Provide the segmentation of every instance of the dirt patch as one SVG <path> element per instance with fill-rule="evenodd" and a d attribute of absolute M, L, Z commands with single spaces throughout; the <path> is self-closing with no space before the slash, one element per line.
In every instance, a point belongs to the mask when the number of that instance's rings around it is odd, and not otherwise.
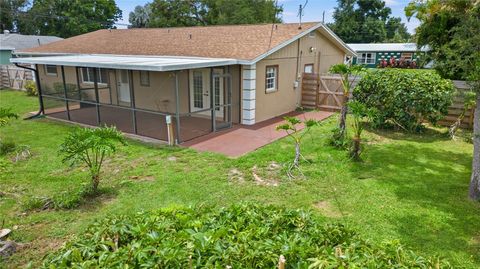
<path fill-rule="evenodd" d="M 238 168 L 232 168 L 228 173 L 228 177 L 229 181 L 239 182 L 241 183 L 245 182 L 244 176 L 243 172 L 237 169 Z"/>
<path fill-rule="evenodd" d="M 135 176 L 130 176 L 130 179 L 133 180 L 142 182 L 143 181 L 155 181 L 155 177 L 151 175 L 142 176 L 138 176 L 134 175 Z"/>
<path fill-rule="evenodd" d="M 44 256 L 57 250 L 62 246 L 66 239 L 60 238 L 39 238 L 27 243 L 19 243 L 16 250 L 15 254 L 10 258 L 14 260 L 11 268 L 22 268 L 32 261 L 32 268 L 37 268 L 39 267 Z"/>
<path fill-rule="evenodd" d="M 318 210 L 324 215 L 328 217 L 334 218 L 338 218 L 342 217 L 342 213 L 334 206 L 332 206 L 330 202 L 326 201 L 320 201 L 313 204 L 314 208 Z"/>
<path fill-rule="evenodd" d="M 279 185 L 279 181 L 275 179 L 276 171 L 278 170 L 270 170 L 272 162 L 267 169 L 267 173 L 261 173 L 264 171 L 262 171 L 255 165 L 252 169 L 252 176 L 254 180 L 254 181 L 257 185 L 268 186 L 277 186 Z M 259 175 L 262 174 L 262 176 Z"/>

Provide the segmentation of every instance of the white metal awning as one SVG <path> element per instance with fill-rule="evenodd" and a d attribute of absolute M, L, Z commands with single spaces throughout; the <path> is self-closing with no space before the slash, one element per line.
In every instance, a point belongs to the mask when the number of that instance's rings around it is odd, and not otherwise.
<path fill-rule="evenodd" d="M 32 64 L 42 64 L 68 66 L 90 67 L 135 70 L 162 71 L 170 71 L 220 66 L 231 65 L 239 63 L 236 59 L 216 58 L 185 57 L 169 56 L 128 56 L 106 55 L 64 55 L 60 56 L 49 56 L 27 57 L 12 58 L 10 61 L 13 63 Z"/>

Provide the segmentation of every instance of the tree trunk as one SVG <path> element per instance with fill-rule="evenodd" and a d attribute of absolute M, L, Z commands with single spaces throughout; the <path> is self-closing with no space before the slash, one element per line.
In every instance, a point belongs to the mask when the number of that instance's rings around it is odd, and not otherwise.
<path fill-rule="evenodd" d="M 95 174 L 93 175 L 92 176 L 92 189 L 93 193 L 97 193 L 98 187 L 100 181 L 100 177 L 99 174 Z"/>
<path fill-rule="evenodd" d="M 344 137 L 346 133 L 346 120 L 348 109 L 348 104 L 349 96 L 347 95 L 348 96 L 344 96 L 343 101 L 342 109 L 341 109 L 339 121 L 340 137 Z"/>
<path fill-rule="evenodd" d="M 480 200 L 480 91 L 478 94 L 477 92 L 476 108 L 474 116 L 474 128 L 473 139 L 474 147 L 472 167 L 472 172 L 470 185 L 469 194 L 470 198 L 474 200 Z"/>
<path fill-rule="evenodd" d="M 294 167 L 299 167 L 299 161 L 301 153 L 300 152 L 300 143 L 295 143 L 295 155 L 294 164 L 293 162 Z"/>
<path fill-rule="evenodd" d="M 352 149 L 351 156 L 354 160 L 358 160 L 360 159 L 361 143 L 361 138 L 359 137 L 353 137 L 353 145 Z"/>

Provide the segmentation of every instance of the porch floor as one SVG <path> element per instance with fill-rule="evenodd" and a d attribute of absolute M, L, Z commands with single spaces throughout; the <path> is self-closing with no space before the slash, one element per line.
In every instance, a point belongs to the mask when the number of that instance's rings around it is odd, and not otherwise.
<path fill-rule="evenodd" d="M 201 151 L 207 151 L 214 152 L 226 155 L 230 157 L 238 157 L 255 150 L 281 138 L 286 136 L 285 132 L 276 130 L 276 126 L 284 122 L 283 117 L 286 116 L 294 116 L 302 119 L 309 119 L 324 120 L 335 113 L 322 111 L 311 111 L 309 112 L 293 112 L 258 123 L 251 126 L 241 125 L 236 125 L 232 128 L 199 137 L 181 144 L 181 146 L 188 147 Z"/>

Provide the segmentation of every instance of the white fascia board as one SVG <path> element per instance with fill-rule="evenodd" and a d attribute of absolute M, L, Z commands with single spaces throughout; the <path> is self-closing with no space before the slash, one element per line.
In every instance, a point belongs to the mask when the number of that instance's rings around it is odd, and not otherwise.
<path fill-rule="evenodd" d="M 42 64 L 60 65 L 67 66 L 89 67 L 136 70 L 161 71 L 172 71 L 189 69 L 231 65 L 237 64 L 237 60 L 233 59 L 203 59 L 203 61 L 198 61 L 200 58 L 178 57 L 169 57 L 167 58 L 182 59 L 186 61 L 174 62 L 162 62 L 147 64 L 149 62 L 135 63 L 108 61 L 108 57 L 103 59 L 98 59 L 98 61 L 93 61 L 94 58 L 89 61 L 83 60 L 82 62 L 82 57 L 77 55 L 78 60 L 75 60 L 75 56 L 67 56 L 63 57 L 61 56 L 43 57 L 13 58 L 9 60 L 13 63 Z M 132 56 L 128 57 L 122 57 L 123 59 L 134 60 L 140 57 Z M 165 57 L 161 58 L 157 57 L 160 60 L 165 60 Z M 188 62 L 189 59 L 197 61 Z M 83 55 L 88 57 L 94 55 Z M 153 60 L 155 57 L 149 57 Z"/>

